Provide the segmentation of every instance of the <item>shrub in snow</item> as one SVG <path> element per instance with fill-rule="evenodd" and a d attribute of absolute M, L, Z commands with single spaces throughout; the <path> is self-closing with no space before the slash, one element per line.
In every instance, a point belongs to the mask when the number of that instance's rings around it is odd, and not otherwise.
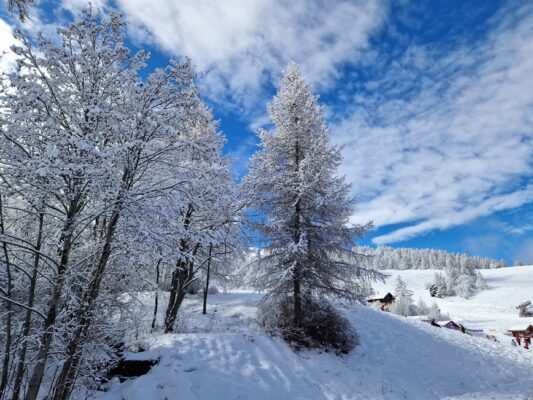
<path fill-rule="evenodd" d="M 352 350 L 358 342 L 357 334 L 347 319 L 343 316 L 325 299 L 318 299 L 306 296 L 301 300 L 306 311 L 299 326 L 295 327 L 293 323 L 293 312 L 294 302 L 290 296 L 282 295 L 271 295 L 264 298 L 259 305 L 258 323 L 267 332 L 272 335 L 281 337 L 297 350 L 304 348 L 313 348 L 334 352 L 338 355 L 345 354 Z"/>

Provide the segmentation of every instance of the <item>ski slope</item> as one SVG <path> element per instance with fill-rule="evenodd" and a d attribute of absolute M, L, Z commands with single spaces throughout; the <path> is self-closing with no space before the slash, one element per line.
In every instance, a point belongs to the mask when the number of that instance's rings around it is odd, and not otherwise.
<path fill-rule="evenodd" d="M 331 354 L 311 351 L 295 353 L 279 339 L 269 337 L 259 331 L 255 324 L 256 305 L 261 297 L 258 293 L 242 291 L 211 296 L 208 316 L 202 316 L 200 298 L 188 299 L 182 315 L 188 321 L 182 328 L 185 333 L 168 335 L 148 334 L 138 343 L 149 351 L 129 354 L 133 358 L 159 358 L 161 362 L 145 375 L 123 383 L 113 382 L 107 392 L 95 392 L 90 398 L 100 400 L 117 400 L 278 399 L 360 399 L 463 400 L 467 399 L 522 400 L 533 398 L 533 352 L 439 328 L 358 305 L 346 310 L 346 315 L 359 332 L 360 343 L 353 352 L 341 358 Z M 519 280 L 512 272 L 509 278 L 498 271 L 491 282 L 494 286 L 501 279 Z M 476 300 L 477 309 L 481 309 L 482 300 Z M 488 311 L 493 305 L 486 305 Z"/>
<path fill-rule="evenodd" d="M 436 271 L 430 270 L 389 270 L 383 271 L 391 276 L 383 283 L 373 285 L 377 293 L 394 292 L 396 277 L 400 276 L 406 282 L 407 286 L 414 294 L 415 304 L 420 297 L 429 305 L 435 301 L 444 313 L 448 313 L 451 319 L 464 325 L 469 328 L 482 329 L 488 333 L 495 335 L 498 339 L 510 344 L 511 339 L 503 334 L 511 327 L 533 324 L 533 318 L 518 318 L 518 310 L 514 307 L 527 300 L 533 301 L 533 266 L 521 266 L 493 269 L 479 270 L 487 283 L 488 289 L 475 295 L 468 299 L 464 299 L 457 297 L 448 297 L 440 299 L 430 297 L 426 284 L 432 282 Z"/>

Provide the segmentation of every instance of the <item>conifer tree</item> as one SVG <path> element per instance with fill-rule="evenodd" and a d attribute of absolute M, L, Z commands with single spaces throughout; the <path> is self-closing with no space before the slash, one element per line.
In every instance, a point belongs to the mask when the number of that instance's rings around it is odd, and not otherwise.
<path fill-rule="evenodd" d="M 260 263 L 261 276 L 258 282 L 261 288 L 272 294 L 289 295 L 292 299 L 292 324 L 299 326 L 306 313 L 305 306 L 310 298 L 320 302 L 329 298 L 361 300 L 366 296 L 364 281 L 379 276 L 377 272 L 362 268 L 359 264 L 360 258 L 352 249 L 356 238 L 360 237 L 370 228 L 370 224 L 362 226 L 350 224 L 349 218 L 354 209 L 355 199 L 350 196 L 350 186 L 336 173 L 342 157 L 339 148 L 329 144 L 327 129 L 322 117 L 322 109 L 318 105 L 310 84 L 303 79 L 297 64 L 291 63 L 286 70 L 277 93 L 267 110 L 276 128 L 273 132 L 259 131 L 260 149 L 252 158 L 249 173 L 243 184 L 253 211 L 252 224 L 265 242 Z"/>
<path fill-rule="evenodd" d="M 393 313 L 405 316 L 409 316 L 413 314 L 414 309 L 413 296 L 413 292 L 408 289 L 406 284 L 399 275 L 397 278 L 395 291 L 394 296 L 395 296 L 395 300 L 391 308 Z"/>

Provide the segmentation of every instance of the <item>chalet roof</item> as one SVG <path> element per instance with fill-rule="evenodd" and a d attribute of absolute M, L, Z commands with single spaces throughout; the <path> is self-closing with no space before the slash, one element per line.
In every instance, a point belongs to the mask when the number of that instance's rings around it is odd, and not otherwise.
<path fill-rule="evenodd" d="M 387 298 L 391 298 L 393 300 L 396 298 L 389 292 L 384 295 L 385 296 L 370 298 L 366 300 L 370 302 L 375 301 L 382 301 L 386 299 Z"/>
<path fill-rule="evenodd" d="M 514 326 L 509 328 L 508 331 L 533 331 L 533 325 L 522 325 L 518 326 Z"/>
<path fill-rule="evenodd" d="M 443 326 L 444 325 L 448 325 L 446 324 L 452 323 L 454 325 L 459 327 L 460 325 L 461 324 L 454 322 L 456 321 L 450 320 L 446 320 L 444 321 L 438 321 L 438 324 Z"/>

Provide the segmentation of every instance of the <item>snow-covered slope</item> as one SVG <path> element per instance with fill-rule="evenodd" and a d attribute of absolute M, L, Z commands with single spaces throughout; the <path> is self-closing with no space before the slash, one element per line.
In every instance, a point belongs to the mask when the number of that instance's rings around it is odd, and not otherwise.
<path fill-rule="evenodd" d="M 450 297 L 439 299 L 431 298 L 425 284 L 433 281 L 435 271 L 429 270 L 407 270 L 403 271 L 393 270 L 383 271 L 390 275 L 385 283 L 380 283 L 373 285 L 378 293 L 394 292 L 396 277 L 400 276 L 406 282 L 408 289 L 414 292 L 415 304 L 421 297 L 428 305 L 435 301 L 444 313 L 448 313 L 452 320 L 462 323 L 467 327 L 483 329 L 488 333 L 496 335 L 500 339 L 510 344 L 511 339 L 503 335 L 507 329 L 512 326 L 533 324 L 533 318 L 518 318 L 518 310 L 514 307 L 527 300 L 533 301 L 533 266 L 522 266 L 493 269 L 479 270 L 488 284 L 488 289 L 475 295 L 468 299 L 464 299 L 457 297 Z"/>
<path fill-rule="evenodd" d="M 234 292 L 212 296 L 209 316 L 200 315 L 200 300 L 190 300 L 185 307 L 189 323 L 184 334 L 148 336 L 145 341 L 148 351 L 130 356 L 135 357 L 159 357 L 161 362 L 146 375 L 120 384 L 115 382 L 107 393 L 98 393 L 95 397 L 99 400 L 255 399 L 409 399 L 413 400 L 452 399 L 529 399 L 529 394 L 533 395 L 533 380 L 529 371 L 533 371 L 533 352 L 461 334 L 455 331 L 435 328 L 430 325 L 360 306 L 347 310 L 346 314 L 359 332 L 360 344 L 353 352 L 342 358 L 327 353 L 305 352 L 296 354 L 281 341 L 262 334 L 254 325 L 255 305 L 261 296 L 247 292 Z"/>

